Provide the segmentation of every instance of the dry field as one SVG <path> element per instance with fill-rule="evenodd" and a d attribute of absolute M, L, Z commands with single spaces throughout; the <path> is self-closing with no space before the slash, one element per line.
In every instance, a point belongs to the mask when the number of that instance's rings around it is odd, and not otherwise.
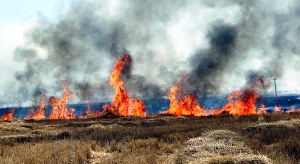
<path fill-rule="evenodd" d="M 0 122 L 0 163 L 8 164 L 29 163 L 132 163 L 198 163 L 221 164 L 232 164 L 237 163 L 241 164 L 288 163 L 300 163 L 300 117 L 299 113 L 272 113 L 274 114 L 243 116 L 236 117 L 224 114 L 218 116 L 196 117 L 177 117 L 162 115 L 156 115 L 144 117 L 121 117 L 109 116 L 84 119 L 66 120 L 22 120 L 4 121 Z"/>

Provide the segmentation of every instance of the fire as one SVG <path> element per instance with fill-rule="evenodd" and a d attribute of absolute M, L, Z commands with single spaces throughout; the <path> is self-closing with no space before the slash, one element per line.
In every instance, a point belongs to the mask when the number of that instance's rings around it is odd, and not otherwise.
<path fill-rule="evenodd" d="M 75 110 L 74 108 L 70 108 L 70 110 L 69 110 L 66 118 L 69 119 L 74 119 L 77 117 L 75 116 L 77 115 L 73 114 Z"/>
<path fill-rule="evenodd" d="M 204 108 L 200 107 L 197 100 L 197 96 L 195 94 L 191 95 L 179 95 L 179 97 L 177 97 L 177 94 L 180 89 L 181 88 L 177 85 L 176 85 L 171 88 L 169 96 L 170 102 L 170 109 L 167 110 L 162 113 L 165 114 L 171 114 L 176 116 L 180 116 L 184 115 L 189 116 L 206 116 L 206 113 Z"/>
<path fill-rule="evenodd" d="M 70 97 L 72 97 L 72 93 L 67 85 L 66 80 L 62 80 L 64 91 L 62 98 L 57 98 L 52 95 L 49 99 L 52 109 L 51 113 L 47 119 L 64 119 L 87 118 L 93 116 L 102 116 L 105 112 L 120 116 L 146 116 L 146 106 L 142 100 L 138 98 L 130 98 L 126 91 L 121 78 L 122 72 L 129 67 L 132 67 L 133 63 L 131 56 L 126 53 L 116 61 L 109 82 L 114 89 L 116 91 L 111 104 L 105 104 L 102 106 L 103 112 L 96 111 L 92 113 L 88 97 L 86 102 L 87 106 L 86 112 L 78 117 L 74 113 L 76 108 L 67 109 L 67 104 Z M 256 109 L 256 100 L 259 96 L 260 87 L 268 87 L 264 82 L 263 78 L 259 77 L 256 82 L 249 84 L 247 89 L 234 91 L 227 98 L 228 102 L 220 109 L 211 108 L 208 113 L 212 115 L 219 115 L 224 113 L 236 116 L 256 114 L 266 114 L 268 113 L 264 104 L 261 104 L 260 108 Z M 176 116 L 204 116 L 208 115 L 204 107 L 200 107 L 197 98 L 197 94 L 184 94 L 184 93 L 179 84 L 172 86 L 169 93 L 170 107 L 168 110 L 161 112 L 164 114 L 170 114 Z M 39 106 L 37 110 L 33 108 L 30 109 L 28 114 L 23 119 L 46 119 L 44 98 L 47 96 L 41 95 L 39 99 Z M 10 120 L 14 119 L 14 108 L 0 118 L 0 120 Z M 273 112 L 285 112 L 281 108 L 276 106 Z M 296 110 L 294 106 L 287 112 L 299 112 L 300 108 Z M 183 78 L 178 78 L 178 84 L 182 79 Z"/>
<path fill-rule="evenodd" d="M 14 109 L 11 110 L 2 116 L 1 115 L 0 120 L 4 120 L 3 121 L 7 120 L 11 120 L 15 117 L 13 117 L 14 113 Z"/>
<path fill-rule="evenodd" d="M 72 119 L 77 118 L 75 117 L 77 116 L 72 113 L 76 110 L 73 108 L 72 108 L 68 111 L 66 106 L 70 97 L 72 96 L 72 94 L 69 89 L 65 80 L 62 80 L 62 81 L 64 88 L 64 93 L 62 98 L 60 99 L 58 99 L 53 96 L 50 97 L 49 102 L 50 102 L 52 107 L 52 111 L 49 117 L 49 119 Z"/>
<path fill-rule="evenodd" d="M 248 115 L 255 114 L 256 112 L 256 106 L 255 108 L 256 99 L 258 96 L 255 91 L 251 89 L 248 89 L 243 92 L 243 93 L 240 91 L 235 91 L 231 93 L 228 97 L 228 103 L 220 110 L 213 110 L 215 109 L 210 110 L 210 113 L 214 115 L 224 112 L 228 113 L 232 115 Z"/>
<path fill-rule="evenodd" d="M 103 105 L 103 109 L 114 114 L 122 116 L 127 116 L 131 115 L 136 116 L 144 116 L 146 115 L 145 108 L 146 107 L 142 101 L 143 100 L 137 99 L 131 99 L 124 88 L 122 79 L 120 77 L 122 72 L 126 66 L 132 67 L 132 59 L 130 55 L 125 53 L 122 57 L 118 59 L 114 66 L 113 72 L 112 73 L 110 77 L 110 85 L 112 85 L 116 92 L 111 105 L 107 104 Z"/>
<path fill-rule="evenodd" d="M 81 114 L 79 117 L 80 118 L 85 118 L 97 116 L 101 116 L 101 112 L 98 111 L 92 112 L 90 107 L 90 103 L 87 97 L 86 100 L 87 98 L 86 102 L 87 108 L 85 112 L 85 114 Z"/>
<path fill-rule="evenodd" d="M 268 86 L 264 84 L 263 78 L 258 78 L 258 79 L 251 88 L 245 89 L 243 92 L 239 90 L 237 91 L 232 92 L 228 97 L 228 103 L 221 109 L 220 110 L 212 109 L 209 111 L 212 115 L 215 115 L 223 113 L 228 113 L 235 116 L 246 115 L 256 114 L 256 108 L 255 104 L 257 99 L 259 95 L 258 89 L 257 88 L 261 85 L 262 87 L 266 87 Z M 262 109 L 260 112 L 266 112 L 264 105 Z"/>
<path fill-rule="evenodd" d="M 261 104 L 261 107 L 258 109 L 257 114 L 266 114 L 269 112 L 267 112 L 264 104 Z"/>
<path fill-rule="evenodd" d="M 39 101 L 39 106 L 36 112 L 35 113 L 34 108 L 31 108 L 29 112 L 30 113 L 26 115 L 24 119 L 44 119 L 46 118 L 45 113 L 45 105 L 43 101 L 43 100 L 45 97 L 45 95 L 41 95 Z"/>
<path fill-rule="evenodd" d="M 296 109 L 295 106 L 292 106 L 290 110 L 289 110 L 286 112 L 291 113 L 300 112 L 300 108 Z"/>
<path fill-rule="evenodd" d="M 146 107 L 140 99 L 133 99 L 135 100 L 131 100 L 132 107 L 131 114 L 129 115 L 138 116 L 146 116 L 146 110 L 145 112 Z"/>
<path fill-rule="evenodd" d="M 228 102 L 222 109 L 218 111 L 214 110 L 210 110 L 210 113 L 214 115 L 215 114 L 219 114 L 223 112 L 226 112 L 232 115 L 247 115 L 256 114 L 256 106 L 255 108 L 256 99 L 258 96 L 258 94 L 252 89 L 246 89 L 243 93 L 240 91 L 235 91 L 231 93 L 228 97 Z"/>
<path fill-rule="evenodd" d="M 283 111 L 280 107 L 276 106 L 274 108 L 274 112 L 284 113 L 284 109 Z"/>

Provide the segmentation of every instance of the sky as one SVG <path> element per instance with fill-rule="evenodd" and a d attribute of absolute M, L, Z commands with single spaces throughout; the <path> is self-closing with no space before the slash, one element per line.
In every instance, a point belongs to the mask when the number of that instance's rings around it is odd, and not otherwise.
<path fill-rule="evenodd" d="M 53 18 L 52 19 L 56 16 L 57 16 L 58 11 L 57 10 L 62 7 L 64 3 L 64 1 L 56 0 L 49 0 L 45 1 L 33 0 L 22 1 L 16 0 L 0 0 L 0 16 L 1 20 L 0 24 L 0 28 L 4 28 L 4 27 L 9 25 L 21 23 L 32 16 L 37 13 L 41 13 L 49 18 Z"/>
<path fill-rule="evenodd" d="M 190 0 L 157 1 L 117 0 L 47 0 L 43 1 L 35 0 L 20 1 L 12 0 L 0 0 L 0 59 L 1 63 L 0 100 L 0 107 L 36 105 L 38 96 L 43 93 L 49 96 L 61 96 L 63 90 L 61 80 L 65 78 L 74 94 L 71 103 L 77 103 L 84 102 L 87 96 L 92 102 L 110 100 L 114 92 L 108 81 L 115 61 L 125 52 L 130 54 L 133 59 L 133 68 L 122 76 L 126 88 L 132 97 L 152 98 L 167 97 L 170 89 L 174 85 L 181 85 L 184 92 L 195 93 L 199 96 L 226 94 L 239 89 L 245 89 L 249 83 L 258 77 L 263 77 L 269 87 L 261 90 L 261 94 L 274 93 L 274 78 L 276 78 L 278 92 L 282 94 L 291 93 L 298 94 L 300 90 L 300 49 L 298 45 L 300 32 L 300 3 L 295 0 L 280 1 L 276 0 L 268 0 L 264 1 L 254 0 L 237 1 L 229 0 L 220 1 Z"/>

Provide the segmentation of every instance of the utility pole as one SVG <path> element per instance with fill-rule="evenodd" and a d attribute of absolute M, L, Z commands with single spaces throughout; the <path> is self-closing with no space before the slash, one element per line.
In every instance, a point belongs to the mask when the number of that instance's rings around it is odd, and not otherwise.
<path fill-rule="evenodd" d="M 272 79 L 274 80 L 275 91 L 275 95 L 277 98 L 277 93 L 276 82 L 276 78 Z"/>

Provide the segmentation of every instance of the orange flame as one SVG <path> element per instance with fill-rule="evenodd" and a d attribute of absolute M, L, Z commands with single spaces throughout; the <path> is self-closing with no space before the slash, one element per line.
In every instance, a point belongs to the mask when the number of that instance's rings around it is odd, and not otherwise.
<path fill-rule="evenodd" d="M 69 110 L 66 118 L 69 119 L 74 119 L 77 117 L 75 116 L 77 115 L 73 114 L 75 110 L 74 108 L 70 108 L 70 110 Z"/>
<path fill-rule="evenodd" d="M 294 108 L 296 107 L 294 106 L 292 106 L 290 110 L 286 111 L 289 113 L 297 112 L 299 110 Z"/>
<path fill-rule="evenodd" d="M 137 116 L 145 116 L 146 114 L 145 110 L 145 106 L 142 101 L 143 100 L 137 99 L 131 100 L 125 89 L 123 85 L 123 81 L 121 80 L 120 76 L 125 67 L 127 66 L 131 67 L 132 65 L 132 59 L 130 55 L 125 53 L 122 57 L 118 59 L 114 66 L 114 69 L 110 77 L 110 85 L 112 85 L 116 92 L 112 102 L 111 106 L 108 104 L 103 105 L 103 109 L 108 111 L 114 114 L 122 116 L 126 116 L 130 115 Z"/>
<path fill-rule="evenodd" d="M 47 118 L 45 116 L 45 105 L 43 101 L 43 100 L 45 97 L 45 95 L 41 95 L 39 101 L 39 106 L 36 112 L 35 113 L 34 108 L 31 108 L 28 114 L 27 115 L 24 119 L 43 119 Z"/>
<path fill-rule="evenodd" d="M 249 88 L 245 90 L 244 91 L 244 92 L 239 91 L 235 91 L 231 93 L 228 97 L 228 103 L 221 109 L 220 110 L 212 109 L 209 112 L 213 115 L 217 115 L 223 113 L 228 113 L 232 115 L 238 116 L 243 115 L 247 115 L 256 114 L 256 106 L 255 108 L 256 99 L 258 98 L 259 94 L 258 90 L 257 92 L 257 87 L 259 87 L 259 83 L 262 87 L 266 87 L 268 86 L 264 84 L 263 78 L 258 78 L 258 80 L 251 86 L 254 88 Z M 266 112 L 264 105 L 263 108 L 261 112 L 263 112 L 263 110 Z"/>
<path fill-rule="evenodd" d="M 14 109 L 11 110 L 2 116 L 1 115 L 0 120 L 4 120 L 3 121 L 7 120 L 11 120 L 15 117 L 13 117 L 14 113 Z"/>
<path fill-rule="evenodd" d="M 50 102 L 52 107 L 52 111 L 49 117 L 49 119 L 73 119 L 77 117 L 72 113 L 76 110 L 73 108 L 72 108 L 68 111 L 66 106 L 70 97 L 72 96 L 72 94 L 69 89 L 65 80 L 62 80 L 62 81 L 64 88 L 64 93 L 62 98 L 60 99 L 58 99 L 53 96 L 50 97 L 49 102 Z"/>
<path fill-rule="evenodd" d="M 132 100 L 131 101 L 132 108 L 131 113 L 131 115 L 134 116 L 146 116 L 146 110 L 145 112 L 146 107 L 142 101 L 143 100 L 138 99 L 134 99 Z"/>
<path fill-rule="evenodd" d="M 274 108 L 274 112 L 284 113 L 284 109 L 283 111 L 280 107 L 276 106 Z"/>
<path fill-rule="evenodd" d="M 267 112 L 264 104 L 261 104 L 261 107 L 258 109 L 257 114 L 268 114 L 268 112 Z"/>
<path fill-rule="evenodd" d="M 217 115 L 223 113 L 228 113 L 232 115 L 247 115 L 256 114 L 256 106 L 255 108 L 256 99 L 258 96 L 258 94 L 252 89 L 246 89 L 243 93 L 240 91 L 235 91 L 231 93 L 228 97 L 228 103 L 220 110 L 211 109 L 209 112 L 213 115 Z"/>
<path fill-rule="evenodd" d="M 169 96 L 170 102 L 170 109 L 167 110 L 162 112 L 164 114 L 171 114 L 176 116 L 180 116 L 184 115 L 189 116 L 206 116 L 206 112 L 205 109 L 199 106 L 196 95 L 195 94 L 191 95 L 184 95 L 186 96 L 180 95 L 179 99 L 178 97 L 177 99 L 177 93 L 180 88 L 178 85 L 176 85 L 171 88 Z"/>
<path fill-rule="evenodd" d="M 101 112 L 98 111 L 92 112 L 90 107 L 90 103 L 88 99 L 88 97 L 85 98 L 87 99 L 86 102 L 87 108 L 85 112 L 85 114 L 82 114 L 78 117 L 81 118 L 85 118 L 99 116 L 101 115 Z"/>
<path fill-rule="evenodd" d="M 292 106 L 290 110 L 288 111 L 287 112 L 287 113 L 291 113 L 300 112 L 300 108 L 296 109 L 295 110 L 295 106 Z"/>

